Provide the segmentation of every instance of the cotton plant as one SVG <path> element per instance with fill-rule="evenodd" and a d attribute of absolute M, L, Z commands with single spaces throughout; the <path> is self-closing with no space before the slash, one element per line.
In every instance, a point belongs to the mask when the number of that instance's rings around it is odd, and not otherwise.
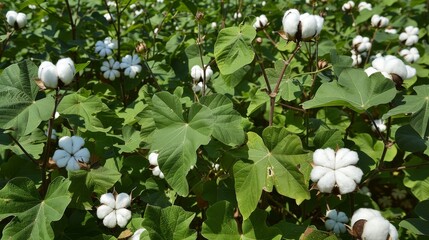
<path fill-rule="evenodd" d="M 73 61 L 69 58 L 63 58 L 57 61 L 56 65 L 49 61 L 43 61 L 38 69 L 38 77 L 43 83 L 46 88 L 56 88 L 61 85 L 65 86 L 69 85 L 72 81 L 76 72 L 75 66 Z"/>
<path fill-rule="evenodd" d="M 402 49 L 399 54 L 399 55 L 403 57 L 405 61 L 410 62 L 408 63 L 413 63 L 417 61 L 420 57 L 420 55 L 418 49 L 414 47 L 413 47 L 409 49 Z"/>
<path fill-rule="evenodd" d="M 376 14 L 371 17 L 371 25 L 376 28 L 382 28 L 387 27 L 389 23 L 389 19 L 385 17 L 381 16 L 377 14 Z"/>
<path fill-rule="evenodd" d="M 120 75 L 119 68 L 120 70 L 120 64 L 119 62 L 114 60 L 115 59 L 110 59 L 107 61 L 103 61 L 103 63 L 100 69 L 103 73 L 104 78 L 108 79 L 112 81 L 119 77 Z"/>
<path fill-rule="evenodd" d="M 142 66 L 139 64 L 140 62 L 141 61 L 139 56 L 134 54 L 132 55 L 126 55 L 126 56 L 122 58 L 122 62 L 120 64 L 120 68 L 123 69 L 124 69 L 124 73 L 125 75 L 130 77 L 131 78 L 135 78 L 138 72 L 139 73 L 140 73 L 142 69 Z"/>
<path fill-rule="evenodd" d="M 25 13 L 18 12 L 11 10 L 6 13 L 6 20 L 8 24 L 16 29 L 20 29 L 24 28 L 27 23 L 27 17 Z"/>
<path fill-rule="evenodd" d="M 103 225 L 109 228 L 113 228 L 117 226 L 124 228 L 127 224 L 131 218 L 131 211 L 126 207 L 129 207 L 131 203 L 131 196 L 126 193 L 120 193 L 116 195 L 111 193 L 108 193 L 101 195 L 100 200 L 101 205 L 97 209 L 96 213 L 98 218 L 103 220 Z"/>
<path fill-rule="evenodd" d="M 54 153 L 52 159 L 60 169 L 61 168 L 65 167 L 67 170 L 72 171 L 78 170 L 82 167 L 80 165 L 83 163 L 88 163 L 90 158 L 90 153 L 88 149 L 83 147 L 85 143 L 84 138 L 77 136 L 68 137 L 70 136 L 64 136 L 59 139 L 58 146 L 62 149 L 57 149 Z"/>
<path fill-rule="evenodd" d="M 266 27 L 268 23 L 268 19 L 267 19 L 266 15 L 263 14 L 257 17 L 256 18 L 255 23 L 253 25 L 254 28 L 257 29 L 262 29 Z"/>
<path fill-rule="evenodd" d="M 365 69 L 366 74 L 369 76 L 377 72 L 381 72 L 385 77 L 392 80 L 396 83 L 397 87 L 401 86 L 403 81 L 407 79 L 412 78 L 416 73 L 416 69 L 410 66 L 405 64 L 402 60 L 392 55 L 388 55 L 384 56 L 379 56 L 375 58 L 372 62 L 372 67 Z"/>
<path fill-rule="evenodd" d="M 354 165 L 359 161 L 358 155 L 357 153 L 346 148 L 342 148 L 335 152 L 332 148 L 327 148 L 325 149 L 317 149 L 313 155 L 313 168 L 310 175 L 311 180 L 316 183 L 318 190 L 323 193 L 331 193 L 335 186 L 339 189 L 340 194 L 344 194 L 352 192 L 356 189 L 358 182 L 359 184 L 363 175 L 362 170 Z"/>
<path fill-rule="evenodd" d="M 324 20 L 323 18 L 317 15 L 312 15 L 308 13 L 301 14 L 297 9 L 290 9 L 285 12 L 282 20 L 283 30 L 285 34 L 286 39 L 292 41 L 308 41 L 319 35 L 321 31 L 323 26 Z"/>
<path fill-rule="evenodd" d="M 346 225 L 349 221 L 349 219 L 345 213 L 334 209 L 332 210 L 328 210 L 326 214 L 325 227 L 328 231 L 332 231 L 336 234 L 345 233 L 346 231 Z"/>
<path fill-rule="evenodd" d="M 111 37 L 107 37 L 102 41 L 97 41 L 95 47 L 95 53 L 97 53 L 100 57 L 104 57 L 112 55 L 114 50 L 117 49 L 117 41 L 112 39 Z"/>
<path fill-rule="evenodd" d="M 418 37 L 419 29 L 416 27 L 410 26 L 408 26 L 404 29 L 406 30 L 399 35 L 399 40 L 407 46 L 411 46 L 417 43 L 418 41 Z"/>
<path fill-rule="evenodd" d="M 373 209 L 367 208 L 360 208 L 354 212 L 351 221 L 352 235 L 358 239 L 375 240 L 386 240 L 384 239 L 397 240 L 398 238 L 398 233 L 394 225 L 384 218 L 379 211 Z"/>
<path fill-rule="evenodd" d="M 153 175 L 158 177 L 162 179 L 164 179 L 164 175 L 160 168 L 159 167 L 158 162 L 158 158 L 159 154 L 155 152 L 153 152 L 149 154 L 148 159 L 150 164 L 152 168 L 151 170 Z"/>

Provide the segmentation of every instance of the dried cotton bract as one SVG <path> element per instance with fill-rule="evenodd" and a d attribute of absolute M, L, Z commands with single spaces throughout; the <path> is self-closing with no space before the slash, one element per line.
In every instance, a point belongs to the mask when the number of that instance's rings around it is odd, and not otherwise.
<path fill-rule="evenodd" d="M 330 148 L 319 149 L 314 152 L 313 159 L 314 166 L 310 175 L 312 181 L 317 182 L 317 186 L 320 192 L 327 193 L 331 193 L 334 187 L 338 187 L 340 194 L 344 194 L 352 192 L 356 189 L 356 184 L 360 182 L 363 174 L 362 170 L 353 165 L 357 163 L 359 159 L 357 153 L 346 148 L 341 148 L 336 152 Z"/>
<path fill-rule="evenodd" d="M 398 233 L 396 229 L 390 222 L 383 218 L 380 212 L 376 210 L 367 208 L 360 208 L 354 212 L 351 220 L 352 234 L 355 237 L 359 239 L 372 240 L 387 240 L 385 239 L 394 240 L 398 240 Z"/>
<path fill-rule="evenodd" d="M 125 193 L 121 193 L 115 196 L 111 193 L 107 193 L 100 196 L 100 201 L 101 205 L 97 208 L 97 216 L 99 219 L 103 219 L 103 225 L 109 228 L 113 228 L 117 225 L 121 227 L 125 227 L 131 218 L 131 211 L 125 208 L 130 207 L 131 201 L 131 197 Z"/>
<path fill-rule="evenodd" d="M 76 136 L 68 137 L 70 136 L 65 136 L 59 139 L 58 145 L 61 149 L 56 150 L 53 155 L 52 159 L 56 164 L 59 168 L 66 167 L 68 171 L 80 170 L 80 163 L 88 163 L 90 158 L 90 151 L 86 148 L 82 148 L 85 142 L 82 137 Z"/>
<path fill-rule="evenodd" d="M 297 9 L 291 9 L 286 11 L 282 19 L 283 29 L 286 36 L 287 40 L 296 41 L 308 41 L 315 37 L 319 35 L 322 29 L 324 21 L 322 17 L 315 15 L 307 14 L 309 13 L 300 14 Z"/>

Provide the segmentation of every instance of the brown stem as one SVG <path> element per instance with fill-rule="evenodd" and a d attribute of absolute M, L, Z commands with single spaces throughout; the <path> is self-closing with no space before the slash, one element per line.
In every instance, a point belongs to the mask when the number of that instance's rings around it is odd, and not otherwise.
<path fill-rule="evenodd" d="M 283 106 L 292 110 L 298 111 L 304 113 L 306 113 L 306 110 L 301 108 L 296 107 L 283 103 L 279 103 L 279 105 Z"/>
<path fill-rule="evenodd" d="M 277 44 L 271 37 L 267 32 L 265 28 L 264 27 L 263 31 L 274 47 L 278 46 L 277 45 Z"/>

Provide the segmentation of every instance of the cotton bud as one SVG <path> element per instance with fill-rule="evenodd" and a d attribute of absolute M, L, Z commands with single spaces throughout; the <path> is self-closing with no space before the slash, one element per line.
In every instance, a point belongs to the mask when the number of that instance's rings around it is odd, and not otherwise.
<path fill-rule="evenodd" d="M 398 233 L 396 229 L 390 222 L 383 218 L 380 212 L 376 210 L 372 209 L 364 208 L 360 208 L 354 212 L 351 220 L 352 234 L 355 237 L 359 239 L 374 240 L 383 240 L 387 239 L 392 240 L 398 240 Z"/>
<path fill-rule="evenodd" d="M 347 12 L 351 11 L 351 10 L 355 5 L 356 4 L 352 1 L 348 1 L 347 3 L 343 4 L 342 9 L 342 11 Z"/>
<path fill-rule="evenodd" d="M 266 15 L 263 14 L 258 17 L 256 17 L 256 20 L 254 24 L 253 25 L 254 28 L 257 29 L 261 29 L 265 28 L 268 22 L 268 20 L 266 16 Z"/>
<path fill-rule="evenodd" d="M 404 58 L 407 62 L 412 63 L 416 62 L 420 57 L 418 50 L 414 47 L 410 49 L 405 49 L 401 50 L 399 54 Z"/>
<path fill-rule="evenodd" d="M 371 23 L 373 27 L 379 28 L 386 27 L 389 23 L 389 19 L 385 17 L 380 16 L 376 14 L 377 15 L 373 15 L 371 19 Z"/>
<path fill-rule="evenodd" d="M 41 80 L 46 88 L 57 88 L 58 84 L 57 68 L 56 67 L 54 64 L 48 61 L 43 61 L 39 67 L 38 72 L 38 78 L 41 79 Z"/>
<path fill-rule="evenodd" d="M 361 35 L 357 35 L 353 40 L 352 44 L 354 49 L 355 49 L 359 52 L 363 52 L 368 51 L 371 47 L 372 45 L 368 37 L 362 37 Z"/>
<path fill-rule="evenodd" d="M 57 69 L 58 78 L 65 84 L 63 85 L 69 85 L 72 81 L 76 72 L 74 64 L 71 58 L 63 58 L 58 61 L 56 65 Z"/>

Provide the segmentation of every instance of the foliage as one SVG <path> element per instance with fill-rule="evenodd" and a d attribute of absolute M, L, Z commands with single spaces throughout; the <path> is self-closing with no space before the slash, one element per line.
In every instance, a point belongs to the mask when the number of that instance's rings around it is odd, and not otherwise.
<path fill-rule="evenodd" d="M 427 210 L 429 203 L 429 50 L 428 3 L 422 0 L 404 1 L 372 1 L 372 10 L 358 10 L 358 1 L 349 12 L 342 9 L 343 3 L 336 1 L 162 1 L 108 0 L 98 1 L 60 1 L 20 0 L 1 3 L 0 55 L 0 229 L 5 239 L 126 239 L 143 227 L 142 239 L 354 239 L 349 233 L 335 234 L 325 230 L 326 210 L 337 209 L 351 218 L 354 210 L 365 206 L 377 209 L 397 228 L 401 239 L 422 239 L 428 237 L 429 219 Z M 359 161 L 356 165 L 365 173 L 355 191 L 341 195 L 336 192 L 321 194 L 311 179 L 314 151 L 326 148 L 348 148 L 358 153 Z M 287 41 L 282 22 L 284 12 L 295 7 L 302 13 L 318 13 L 325 19 L 321 33 L 308 41 Z M 101 195 L 125 192 L 131 196 L 131 219 L 125 227 L 107 228 L 97 216 Z M 82 169 L 69 172 L 55 165 L 52 157 L 62 136 L 81 136 L 90 154 L 89 164 L 74 158 Z M 73 83 L 52 89 L 46 88 L 38 68 L 43 61 L 55 62 L 68 56 L 74 61 L 76 72 Z M 391 67 L 391 73 L 366 74 L 377 54 L 395 56 L 415 70 L 416 75 L 403 80 L 396 72 L 399 68 Z M 411 47 L 400 41 L 399 36 L 407 26 L 418 27 L 418 41 Z M 10 26 L 5 14 L 10 10 L 25 13 L 28 19 L 25 27 Z M 362 52 L 352 41 L 357 34 L 367 38 L 372 47 Z M 421 57 L 409 64 L 400 51 L 415 47 Z M 387 28 L 370 25 L 374 13 L 386 17 L 390 20 Z M 253 27 L 256 17 L 265 14 L 269 22 L 262 28 Z M 191 71 L 196 64 L 203 70 L 202 76 L 195 78 Z M 125 55 L 135 57 L 120 68 Z M 110 61 L 119 63 L 105 73 Z M 387 33 L 394 28 L 398 33 Z"/>

